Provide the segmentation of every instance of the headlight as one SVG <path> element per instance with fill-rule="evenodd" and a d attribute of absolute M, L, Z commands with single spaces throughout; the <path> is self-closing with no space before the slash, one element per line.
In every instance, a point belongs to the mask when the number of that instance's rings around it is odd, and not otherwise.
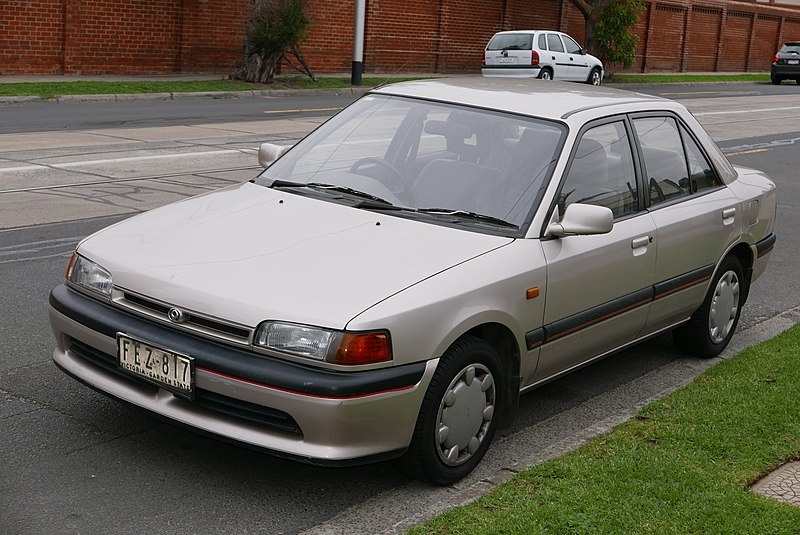
<path fill-rule="evenodd" d="M 74 284 L 107 297 L 111 297 L 112 283 L 111 274 L 106 270 L 97 264 L 75 253 L 74 252 L 67 269 L 66 279 Z"/>
<path fill-rule="evenodd" d="M 254 339 L 254 346 L 282 352 L 323 362 L 350 365 L 358 365 L 389 361 L 392 359 L 389 335 L 387 331 L 375 331 L 355 333 L 326 329 L 304 325 L 269 321 L 263 323 L 258 327 Z"/>

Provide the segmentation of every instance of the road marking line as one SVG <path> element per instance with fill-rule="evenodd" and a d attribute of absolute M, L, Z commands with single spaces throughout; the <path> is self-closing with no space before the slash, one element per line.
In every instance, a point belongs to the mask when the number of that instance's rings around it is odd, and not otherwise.
<path fill-rule="evenodd" d="M 749 154 L 764 152 L 771 150 L 766 148 L 761 148 L 763 149 L 757 149 L 740 151 L 736 152 L 726 153 L 724 154 L 729 157 L 731 156 L 735 156 Z"/>
<path fill-rule="evenodd" d="M 727 111 L 709 112 L 693 113 L 694 116 L 719 115 L 735 114 L 754 113 L 759 113 L 773 111 L 777 111 L 796 110 L 800 109 L 800 106 L 793 106 L 791 107 L 770 108 L 747 110 L 739 110 Z"/>
<path fill-rule="evenodd" d="M 170 159 L 205 156 L 239 153 L 257 153 L 258 149 L 254 148 L 246 148 L 244 149 L 232 149 L 212 151 L 177 153 L 159 155 L 128 157 L 113 159 L 90 160 L 73 162 L 50 164 L 36 164 L 23 166 L 4 168 L 0 168 L 0 173 L 20 172 L 29 171 L 36 171 L 44 169 L 67 169 L 75 167 L 131 162 L 137 161 Z"/>
<path fill-rule="evenodd" d="M 318 108 L 296 109 L 272 110 L 267 110 L 262 113 L 266 114 L 292 113 L 312 112 L 333 111 L 338 111 L 342 109 L 341 107 L 332 107 L 330 108 Z"/>

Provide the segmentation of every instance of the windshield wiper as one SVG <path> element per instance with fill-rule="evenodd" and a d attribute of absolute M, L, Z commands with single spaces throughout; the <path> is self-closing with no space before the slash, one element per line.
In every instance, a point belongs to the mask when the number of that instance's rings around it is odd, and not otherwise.
<path fill-rule="evenodd" d="M 452 216 L 464 219 L 469 219 L 477 221 L 515 229 L 519 228 L 518 225 L 512 223 L 496 217 L 464 210 L 457 210 L 442 208 L 419 208 L 416 212 L 437 215 Z"/>
<path fill-rule="evenodd" d="M 309 183 L 304 185 L 314 189 L 318 189 L 326 191 L 332 191 L 344 193 L 358 197 L 371 200 L 386 206 L 392 206 L 394 204 L 378 196 L 353 188 L 346 186 L 336 185 L 321 183 Z"/>
<path fill-rule="evenodd" d="M 349 187 L 345 186 L 314 182 L 308 183 L 296 182 L 276 179 L 268 186 L 271 188 L 308 188 L 318 190 L 343 193 L 371 201 L 378 204 L 359 203 L 356 207 L 390 209 L 395 207 L 392 203 L 378 196 Z"/>

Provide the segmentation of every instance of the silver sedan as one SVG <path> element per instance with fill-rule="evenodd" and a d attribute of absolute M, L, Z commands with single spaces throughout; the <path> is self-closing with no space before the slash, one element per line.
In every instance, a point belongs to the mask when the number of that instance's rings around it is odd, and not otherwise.
<path fill-rule="evenodd" d="M 147 212 L 101 231 L 78 244 L 64 283 L 51 291 L 49 311 L 57 343 L 53 358 L 63 371 L 99 391 L 194 430 L 305 462 L 342 466 L 398 457 L 411 475 L 442 485 L 468 475 L 486 453 L 499 426 L 513 419 L 519 394 L 661 332 L 672 331 L 680 349 L 703 358 L 718 354 L 730 342 L 752 281 L 763 273 L 774 242 L 775 186 L 762 172 L 732 166 L 689 112 L 673 101 L 611 89 L 526 80 L 470 78 L 399 83 L 374 90 L 329 120 L 292 148 L 263 145 L 259 157 L 266 170 L 255 180 Z"/>

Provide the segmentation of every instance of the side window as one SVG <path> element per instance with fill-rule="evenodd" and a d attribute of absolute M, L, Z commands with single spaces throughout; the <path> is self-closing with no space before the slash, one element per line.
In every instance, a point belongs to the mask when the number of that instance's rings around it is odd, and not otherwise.
<path fill-rule="evenodd" d="M 558 35 L 556 34 L 547 34 L 547 38 L 548 48 L 551 51 L 560 52 L 564 52 L 564 48 Z"/>
<path fill-rule="evenodd" d="M 682 124 L 680 130 L 686 149 L 689 167 L 689 185 L 691 193 L 696 193 L 704 189 L 718 187 L 722 183 L 711 165 L 697 144 Z"/>
<path fill-rule="evenodd" d="M 547 50 L 547 48 L 546 35 L 542 33 L 543 34 L 539 34 L 538 39 L 538 48 L 541 50 Z"/>
<path fill-rule="evenodd" d="M 561 35 L 562 39 L 567 52 L 571 54 L 580 54 L 581 48 L 573 39 L 565 35 Z"/>
<path fill-rule="evenodd" d="M 609 207 L 616 218 L 639 212 L 639 200 L 630 142 L 623 121 L 617 121 L 592 128 L 584 133 L 578 144 L 559 198 L 559 214 L 563 215 L 567 205 L 574 203 L 592 204 Z"/>
<path fill-rule="evenodd" d="M 691 193 L 685 154 L 675 119 L 668 117 L 649 117 L 636 119 L 633 121 L 643 154 L 645 177 L 650 199 L 652 205 L 671 200 Z"/>

